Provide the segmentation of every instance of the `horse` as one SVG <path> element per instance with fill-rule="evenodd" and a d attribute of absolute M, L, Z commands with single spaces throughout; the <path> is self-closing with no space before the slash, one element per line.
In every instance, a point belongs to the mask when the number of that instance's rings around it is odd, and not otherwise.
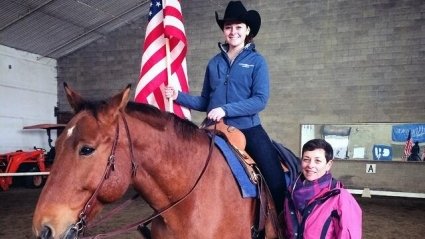
<path fill-rule="evenodd" d="M 130 85 L 112 97 L 99 101 L 87 100 L 64 83 L 64 88 L 69 104 L 75 113 L 56 141 L 56 156 L 47 181 L 40 195 L 34 211 L 32 228 L 35 236 L 41 239 L 78 238 L 86 223 L 90 223 L 106 204 L 114 202 L 121 199 L 131 185 L 155 212 L 161 212 L 151 220 L 150 234 L 152 238 L 162 239 L 197 238 L 222 238 L 251 238 L 251 230 L 257 219 L 255 215 L 257 198 L 243 198 L 239 188 L 221 152 L 213 143 L 210 134 L 189 120 L 182 119 L 171 113 L 162 111 L 151 105 L 129 101 Z M 265 233 L 267 238 L 276 238 L 276 232 L 267 219 Z"/>

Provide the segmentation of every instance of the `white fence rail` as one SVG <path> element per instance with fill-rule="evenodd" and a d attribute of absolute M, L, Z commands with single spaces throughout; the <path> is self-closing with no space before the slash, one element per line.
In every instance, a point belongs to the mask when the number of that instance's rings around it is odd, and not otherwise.
<path fill-rule="evenodd" d="M 382 190 L 371 190 L 368 188 L 364 188 L 363 190 L 359 189 L 348 189 L 348 191 L 352 194 L 361 194 L 363 198 L 364 197 L 381 196 L 403 197 L 414 198 L 425 198 L 425 193 L 421 193 L 403 192 L 381 191 Z"/>

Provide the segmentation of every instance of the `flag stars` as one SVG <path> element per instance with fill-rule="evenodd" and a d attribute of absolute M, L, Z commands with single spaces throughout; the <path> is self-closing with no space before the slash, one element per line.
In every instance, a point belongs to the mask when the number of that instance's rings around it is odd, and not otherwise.
<path fill-rule="evenodd" d="M 156 1 L 154 6 L 153 4 L 155 3 L 151 2 L 150 5 L 150 9 L 155 8 L 161 8 L 161 1 Z"/>
<path fill-rule="evenodd" d="M 151 19 L 152 18 L 156 15 L 156 14 L 162 10 L 162 3 L 161 1 L 153 0 L 152 0 L 150 4 L 150 10 L 149 8 L 148 17 L 150 21 Z"/>

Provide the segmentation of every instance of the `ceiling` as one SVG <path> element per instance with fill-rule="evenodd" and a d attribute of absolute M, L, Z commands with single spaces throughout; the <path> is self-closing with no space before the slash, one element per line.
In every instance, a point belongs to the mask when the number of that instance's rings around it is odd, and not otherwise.
<path fill-rule="evenodd" d="M 107 0 L 0 0 L 0 44 L 17 49 L 37 54 L 43 57 L 48 57 L 57 59 L 70 53 L 96 40 L 105 36 L 110 32 L 125 24 L 129 24 L 132 20 L 147 15 L 149 6 L 149 0 L 127 0 L 123 1 Z"/>

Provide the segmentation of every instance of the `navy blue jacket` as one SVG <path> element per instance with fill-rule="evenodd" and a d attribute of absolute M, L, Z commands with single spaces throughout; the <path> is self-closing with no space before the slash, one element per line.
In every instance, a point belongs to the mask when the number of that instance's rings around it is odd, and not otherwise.
<path fill-rule="evenodd" d="M 187 108 L 203 112 L 208 112 L 217 107 L 222 107 L 226 113 L 224 120 L 226 124 L 241 129 L 251 128 L 260 124 L 259 112 L 265 108 L 269 97 L 269 80 L 268 67 L 265 58 L 255 50 L 255 45 L 252 43 L 246 45 L 242 51 L 231 64 L 226 52 L 227 45 L 219 44 L 221 52 L 212 58 L 209 62 L 206 69 L 203 88 L 200 96 L 194 96 L 181 92 L 179 92 L 176 102 Z"/>

